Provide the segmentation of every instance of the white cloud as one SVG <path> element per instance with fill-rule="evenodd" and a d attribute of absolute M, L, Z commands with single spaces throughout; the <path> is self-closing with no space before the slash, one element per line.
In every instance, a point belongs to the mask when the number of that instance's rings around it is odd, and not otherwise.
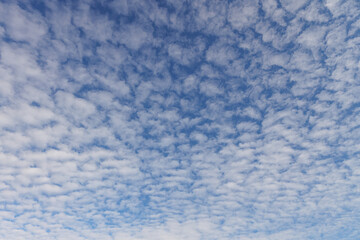
<path fill-rule="evenodd" d="M 324 39 L 323 39 L 325 35 L 325 29 L 320 27 L 314 27 L 312 28 L 306 29 L 298 38 L 299 43 L 303 44 L 305 47 L 312 48 L 318 48 L 322 47 L 322 43 Z"/>
<path fill-rule="evenodd" d="M 80 1 L 75 3 L 49 2 L 1 4 L 0 31 L 0 198 L 3 204 L 0 214 L 0 238 L 37 239 L 107 239 L 141 240 L 162 239 L 355 239 L 358 233 L 355 219 L 359 218 L 358 167 L 359 144 L 358 75 L 358 5 L 353 1 L 296 2 L 284 1 L 234 1 L 230 3 L 211 1 L 194 1 L 190 3 L 175 1 Z"/>
<path fill-rule="evenodd" d="M 133 50 L 137 50 L 145 43 L 146 43 L 151 39 L 151 35 L 141 27 L 137 25 L 129 25 L 131 26 L 126 26 L 117 36 L 119 42 L 124 44 L 129 48 Z"/>
<path fill-rule="evenodd" d="M 57 105 L 63 112 L 66 115 L 71 119 L 73 119 L 78 122 L 82 121 L 87 119 L 90 115 L 95 114 L 96 110 L 96 109 L 93 104 L 92 104 L 85 100 L 81 98 L 78 98 L 71 94 L 62 91 L 58 91 L 55 96 Z"/>
<path fill-rule="evenodd" d="M 217 86 L 214 83 L 210 82 L 203 82 L 201 83 L 200 84 L 200 91 L 206 95 L 209 96 L 214 96 L 222 93 L 223 91 Z"/>
<path fill-rule="evenodd" d="M 6 22 L 6 30 L 10 37 L 17 41 L 27 41 L 31 43 L 31 44 L 35 44 L 42 39 L 47 32 L 47 28 L 46 24 L 42 21 L 41 17 L 37 14 L 28 12 L 22 9 L 18 5 L 12 4 L 1 4 L 0 6 L 1 20 Z"/>
<path fill-rule="evenodd" d="M 217 64 L 221 65 L 225 65 L 229 64 L 230 61 L 234 60 L 237 56 L 236 50 L 231 47 L 227 46 L 220 46 L 216 44 L 216 45 L 211 46 L 207 51 L 206 53 L 206 57 L 207 61 L 216 63 Z"/>
<path fill-rule="evenodd" d="M 11 45 L 5 44 L 1 46 L 1 62 L 6 66 L 11 68 L 15 76 L 17 76 L 16 81 L 24 81 L 26 76 L 30 78 L 33 77 L 43 77 L 42 71 L 37 64 L 33 56 L 34 52 L 25 48 L 20 48 L 15 45 Z M 13 77 L 12 81 L 16 80 Z"/>
<path fill-rule="evenodd" d="M 192 75 L 189 76 L 184 79 L 183 86 L 183 91 L 188 92 L 192 90 L 197 88 L 198 82 L 198 80 L 196 76 Z"/>
<path fill-rule="evenodd" d="M 234 1 L 229 7 L 228 21 L 231 23 L 232 27 L 236 29 L 237 30 L 241 30 L 246 27 L 248 27 L 253 24 L 257 21 L 257 17 L 258 5 L 257 1 Z"/>
<path fill-rule="evenodd" d="M 307 0 L 294 1 L 288 0 L 282 0 L 280 1 L 282 5 L 286 10 L 291 12 L 293 13 L 297 11 L 301 8 L 305 6 L 304 5 L 309 1 Z"/>
<path fill-rule="evenodd" d="M 303 17 L 305 20 L 310 21 L 321 22 L 326 22 L 329 20 L 329 16 L 326 14 L 325 7 L 321 4 L 320 3 L 315 1 L 311 1 L 309 5 L 304 9 L 299 12 L 299 16 Z"/>
<path fill-rule="evenodd" d="M 276 22 L 282 26 L 286 26 L 287 24 L 285 20 L 284 19 L 285 15 L 285 11 L 281 8 L 278 8 L 277 3 L 275 0 L 266 0 L 262 1 L 262 8 L 265 12 L 268 17 L 270 17 Z"/>
<path fill-rule="evenodd" d="M 208 2 L 200 1 L 192 1 L 192 7 L 194 8 L 196 25 L 197 28 L 202 29 L 211 33 L 221 34 L 221 32 L 226 32 L 226 28 L 224 25 L 226 20 L 227 2 L 220 2 L 212 1 Z"/>

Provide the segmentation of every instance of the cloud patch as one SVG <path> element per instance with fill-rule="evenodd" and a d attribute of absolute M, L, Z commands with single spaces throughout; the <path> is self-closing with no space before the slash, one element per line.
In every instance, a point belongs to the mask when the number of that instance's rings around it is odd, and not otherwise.
<path fill-rule="evenodd" d="M 0 202 L 0 239 L 115 239 L 138 240 L 171 239 L 354 239 L 360 234 L 357 221 L 360 217 L 359 190 L 359 101 L 360 87 L 358 81 L 359 63 L 359 5 L 354 1 L 233 1 L 229 2 L 209 1 L 139 1 L 26 1 L 0 2 Z"/>

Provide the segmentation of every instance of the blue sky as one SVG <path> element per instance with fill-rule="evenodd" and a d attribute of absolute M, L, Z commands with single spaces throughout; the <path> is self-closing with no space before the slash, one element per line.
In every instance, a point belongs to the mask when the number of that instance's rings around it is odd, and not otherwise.
<path fill-rule="evenodd" d="M 328 239 L 360 239 L 360 63 L 360 3 L 356 0 L 272 0 L 208 1 L 151 0 L 75 1 L 0 0 L 0 239 L 66 239 L 139 240 Z"/>

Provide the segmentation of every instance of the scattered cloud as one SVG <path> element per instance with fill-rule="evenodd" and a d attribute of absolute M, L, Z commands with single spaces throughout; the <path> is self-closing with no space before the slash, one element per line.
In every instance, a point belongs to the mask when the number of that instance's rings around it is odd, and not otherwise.
<path fill-rule="evenodd" d="M 0 239 L 102 239 L 123 240 L 188 239 L 353 239 L 359 238 L 360 202 L 360 163 L 359 73 L 360 39 L 359 4 L 355 1 L 289 1 L 285 0 L 233 1 L 195 1 L 189 2 L 169 1 L 25 1 L 0 1 Z"/>

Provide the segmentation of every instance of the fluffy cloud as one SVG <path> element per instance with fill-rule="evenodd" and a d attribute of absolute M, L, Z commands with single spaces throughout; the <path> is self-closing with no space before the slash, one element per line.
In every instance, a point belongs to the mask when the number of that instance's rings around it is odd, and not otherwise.
<path fill-rule="evenodd" d="M 359 186 L 359 101 L 360 87 L 358 82 L 359 62 L 359 5 L 354 1 L 233 1 L 229 2 L 205 1 L 180 2 L 176 1 L 26 1 L 0 2 L 0 212 L 0 239 L 112 239 L 131 240 L 178 239 L 354 239 L 360 234 L 356 219 L 360 219 Z"/>

